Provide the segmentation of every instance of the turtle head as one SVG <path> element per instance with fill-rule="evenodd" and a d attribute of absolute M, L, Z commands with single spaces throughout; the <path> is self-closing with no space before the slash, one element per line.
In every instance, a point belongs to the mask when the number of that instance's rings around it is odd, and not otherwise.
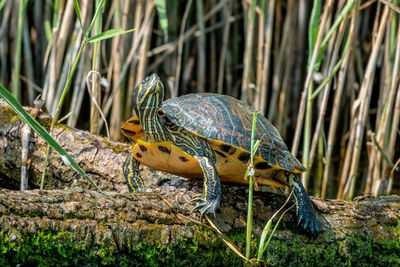
<path fill-rule="evenodd" d="M 162 141 L 169 140 L 168 133 L 164 128 L 164 126 L 158 115 L 158 111 L 161 107 L 163 103 L 164 93 L 164 88 L 162 83 L 160 79 L 157 74 L 152 74 L 144 79 L 135 89 L 132 94 L 132 99 L 133 107 L 142 127 L 146 133 L 146 136 L 153 140 L 158 141 Z"/>
<path fill-rule="evenodd" d="M 162 83 L 160 79 L 157 74 L 152 74 L 146 77 L 134 90 L 132 96 L 133 107 L 134 107 L 136 112 L 138 108 L 141 110 L 146 109 L 157 109 L 161 107 L 164 95 L 164 88 Z"/>

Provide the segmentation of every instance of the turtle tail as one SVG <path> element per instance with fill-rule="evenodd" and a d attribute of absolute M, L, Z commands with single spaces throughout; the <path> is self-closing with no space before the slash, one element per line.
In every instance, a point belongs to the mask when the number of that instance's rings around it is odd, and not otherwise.
<path fill-rule="evenodd" d="M 288 184 L 293 188 L 296 201 L 297 213 L 298 219 L 298 223 L 301 227 L 312 235 L 317 235 L 320 231 L 318 221 L 315 216 L 313 206 L 307 194 L 298 174 L 287 172 L 286 175 L 289 179 Z"/>

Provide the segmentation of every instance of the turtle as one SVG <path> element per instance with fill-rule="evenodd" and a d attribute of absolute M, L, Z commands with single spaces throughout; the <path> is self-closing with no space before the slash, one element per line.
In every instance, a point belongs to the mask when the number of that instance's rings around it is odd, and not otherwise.
<path fill-rule="evenodd" d="M 139 171 L 139 165 L 143 164 L 153 169 L 174 174 L 183 177 L 204 179 L 203 192 L 192 200 L 198 205 L 194 208 L 199 210 L 202 216 L 209 213 L 214 214 L 221 200 L 221 183 L 248 184 L 244 177 L 250 157 L 252 123 L 254 110 L 242 101 L 226 95 L 209 93 L 194 93 L 172 98 L 164 101 L 164 86 L 157 74 L 148 75 L 133 91 L 132 96 L 133 109 L 136 115 L 125 122 L 121 128 L 122 134 L 135 143 L 131 151 L 123 163 L 123 173 L 130 191 L 144 191 L 144 183 Z M 260 140 L 258 148 L 254 155 L 254 176 L 258 185 L 265 185 L 280 188 L 287 186 L 293 188 L 296 201 L 298 225 L 311 235 L 316 235 L 320 230 L 311 202 L 301 182 L 299 174 L 307 170 L 303 166 L 289 151 L 276 128 L 264 117 L 258 112 L 256 127 L 256 139 Z"/>

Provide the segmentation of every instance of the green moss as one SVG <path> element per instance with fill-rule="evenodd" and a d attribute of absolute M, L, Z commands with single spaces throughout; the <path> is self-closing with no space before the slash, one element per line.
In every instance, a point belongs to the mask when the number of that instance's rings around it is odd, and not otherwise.
<path fill-rule="evenodd" d="M 106 265 L 133 266 L 137 265 L 144 266 L 186 266 L 190 265 L 199 266 L 212 266 L 219 262 L 224 265 L 238 265 L 242 261 L 228 248 L 220 244 L 217 250 L 204 245 L 199 245 L 197 238 L 187 239 L 182 239 L 177 246 L 150 245 L 145 241 L 136 245 L 130 245 L 124 248 L 109 247 L 104 244 L 85 244 L 82 242 L 75 242 L 69 232 L 61 232 L 57 233 L 47 232 L 42 232 L 32 235 L 23 235 L 13 232 L 0 232 L 0 266 L 14 266 L 18 264 L 22 266 L 32 265 L 37 266 L 65 266 L 82 265 L 89 266 Z"/>
<path fill-rule="evenodd" d="M 328 243 L 326 242 L 318 244 L 306 244 L 298 239 L 290 242 L 285 241 L 273 240 L 267 249 L 266 255 L 266 262 L 271 265 L 302 266 L 382 266 L 386 265 L 391 266 L 396 266 L 400 265 L 400 237 L 384 242 L 377 242 L 370 239 L 366 239 L 362 240 L 354 237 L 350 237 L 346 239 L 347 240 Z"/>
<path fill-rule="evenodd" d="M 11 107 L 2 107 L 0 110 L 0 119 L 1 117 L 0 124 L 0 128 L 4 127 L 6 125 L 11 124 L 15 122 L 20 120 L 20 117 L 13 111 Z"/>
<path fill-rule="evenodd" d="M 197 227 L 194 231 L 194 237 L 181 239 L 176 245 L 150 244 L 144 240 L 138 244 L 131 243 L 123 247 L 110 246 L 105 243 L 94 243 L 88 244 L 74 240 L 69 232 L 40 232 L 36 234 L 22 235 L 17 232 L 0 232 L 0 266 L 14 266 L 18 264 L 22 266 L 32 265 L 39 266 L 50 266 L 59 265 L 72 266 L 77 265 L 94 266 L 103 265 L 136 266 L 242 266 L 242 260 L 232 251 L 216 235 L 201 227 Z M 400 266 L 400 237 L 384 242 L 379 243 L 368 239 L 363 240 L 352 237 L 343 241 L 315 244 L 307 244 L 299 239 L 291 241 L 272 240 L 267 249 L 264 259 L 269 266 L 365 266 L 370 265 L 384 266 Z M 243 251 L 245 246 L 245 237 L 244 232 L 231 233 L 228 237 Z M 252 255 L 256 255 L 256 248 L 258 241 L 254 240 Z"/>

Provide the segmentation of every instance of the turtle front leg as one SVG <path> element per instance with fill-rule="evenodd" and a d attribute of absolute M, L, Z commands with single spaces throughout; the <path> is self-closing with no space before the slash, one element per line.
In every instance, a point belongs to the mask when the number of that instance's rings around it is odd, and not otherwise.
<path fill-rule="evenodd" d="M 215 213 L 215 212 L 219 205 L 221 197 L 221 188 L 220 181 L 214 162 L 210 159 L 206 157 L 195 156 L 195 157 L 199 164 L 203 172 L 204 176 L 204 186 L 202 195 L 201 195 L 193 200 L 197 202 L 197 206 L 194 208 L 201 212 L 201 216 L 205 215 L 209 213 Z"/>
<path fill-rule="evenodd" d="M 318 221 L 315 216 L 314 213 L 311 201 L 308 196 L 303 185 L 302 184 L 298 175 L 288 172 L 285 175 L 289 177 L 289 185 L 294 189 L 294 195 L 296 199 L 297 209 L 298 222 L 304 230 L 308 231 L 312 235 L 317 235 L 320 231 Z"/>
<path fill-rule="evenodd" d="M 139 169 L 139 162 L 135 160 L 132 153 L 130 153 L 126 158 L 123 164 L 123 171 L 129 191 L 134 192 L 138 191 L 142 191 L 144 188 L 144 183 L 142 177 L 140 176 Z"/>

